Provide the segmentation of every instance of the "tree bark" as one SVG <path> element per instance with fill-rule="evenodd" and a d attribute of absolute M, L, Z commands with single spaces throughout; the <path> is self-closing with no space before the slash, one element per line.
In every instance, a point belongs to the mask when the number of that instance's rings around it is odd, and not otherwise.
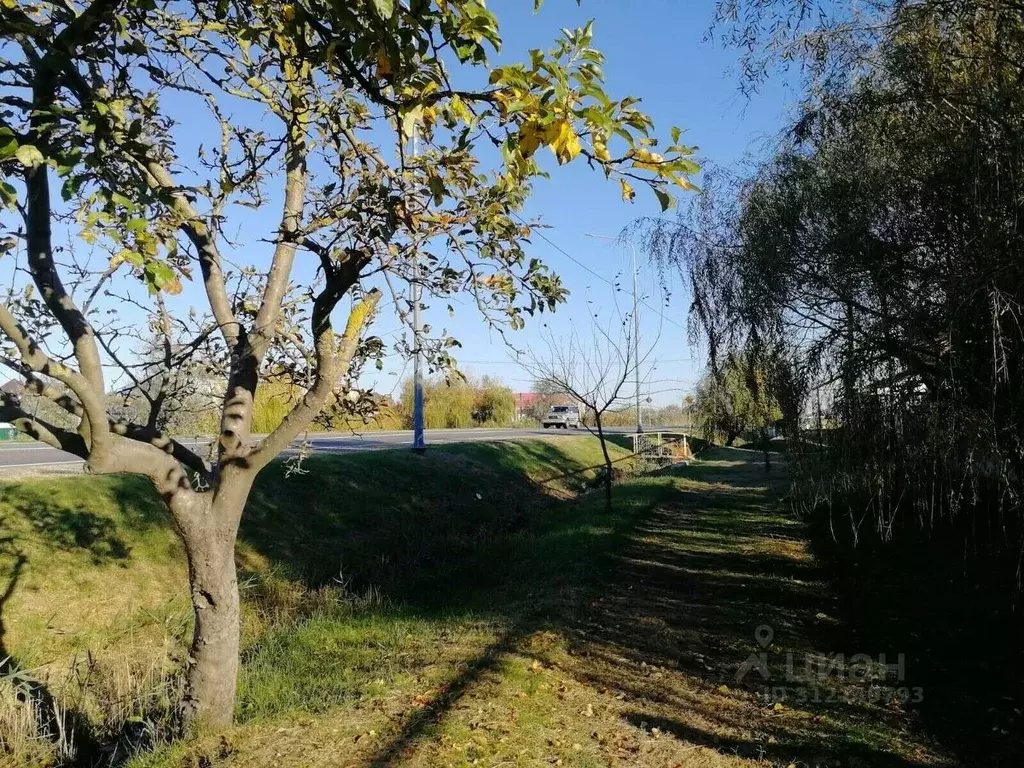
<path fill-rule="evenodd" d="M 767 427 L 762 429 L 762 442 L 764 457 L 765 472 L 771 471 L 771 469 L 769 446 L 769 436 Z"/>
<path fill-rule="evenodd" d="M 181 727 L 186 733 L 201 729 L 217 729 L 230 726 L 233 721 L 239 659 L 240 627 L 240 606 L 234 554 L 234 546 L 238 526 L 247 496 L 247 489 L 234 488 L 230 493 L 219 493 L 214 501 L 206 505 L 206 514 L 200 516 L 199 525 L 183 527 L 182 532 L 188 560 L 190 590 L 194 613 L 194 628 L 187 669 L 186 688 L 181 707 Z"/>
<path fill-rule="evenodd" d="M 606 474 L 605 483 L 606 509 L 608 513 L 612 513 L 612 478 L 613 464 L 608 451 L 600 417 L 600 415 L 595 415 L 595 423 L 605 463 Z"/>

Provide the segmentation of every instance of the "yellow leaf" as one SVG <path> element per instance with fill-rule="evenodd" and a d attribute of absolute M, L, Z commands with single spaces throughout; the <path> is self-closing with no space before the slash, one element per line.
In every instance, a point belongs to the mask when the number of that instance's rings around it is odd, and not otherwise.
<path fill-rule="evenodd" d="M 164 283 L 163 290 L 170 295 L 179 295 L 183 289 L 182 283 L 176 274 L 172 279 Z"/>
<path fill-rule="evenodd" d="M 611 156 L 603 137 L 595 136 L 593 142 L 596 157 L 600 160 L 606 162 L 611 161 Z"/>
<path fill-rule="evenodd" d="M 468 123 L 472 121 L 472 114 L 460 97 L 456 94 L 451 99 L 448 104 L 448 108 L 450 113 L 454 119 L 463 121 Z"/>
<path fill-rule="evenodd" d="M 416 106 L 408 110 L 403 114 L 400 127 L 401 133 L 404 139 L 410 138 L 416 130 L 417 124 L 423 120 L 424 107 L 420 106 Z"/>
<path fill-rule="evenodd" d="M 424 127 L 425 131 L 429 132 L 433 125 L 437 114 L 436 109 L 432 107 L 422 107 L 421 120 Z"/>
<path fill-rule="evenodd" d="M 633 165 L 639 168 L 655 171 L 659 171 L 661 166 L 665 162 L 662 156 L 649 150 L 641 148 L 635 151 L 633 155 Z"/>
<path fill-rule="evenodd" d="M 39 149 L 34 146 L 25 144 L 18 147 L 15 153 L 16 159 L 24 166 L 28 168 L 33 168 L 43 163 L 45 159 Z"/>
<path fill-rule="evenodd" d="M 527 158 L 532 156 L 543 142 L 545 138 L 545 132 L 541 125 L 534 119 L 523 124 L 519 133 L 519 146 L 521 154 Z"/>
<path fill-rule="evenodd" d="M 377 70 L 376 76 L 379 78 L 386 77 L 392 74 L 391 61 L 382 49 L 378 51 L 376 56 Z"/>
<path fill-rule="evenodd" d="M 624 179 L 620 178 L 619 180 L 622 193 L 622 199 L 627 202 L 632 202 L 635 197 L 635 192 L 632 186 Z"/>
<path fill-rule="evenodd" d="M 282 6 L 282 17 L 286 22 L 290 22 L 294 20 L 295 16 L 295 6 L 292 4 L 286 4 Z"/>
<path fill-rule="evenodd" d="M 551 124 L 545 134 L 550 137 L 549 143 L 558 160 L 559 164 L 565 164 L 577 156 L 581 150 L 580 142 L 569 120 L 562 118 Z"/>
<path fill-rule="evenodd" d="M 680 174 L 672 177 L 673 181 L 683 189 L 692 192 L 698 192 L 699 188 L 695 185 L 685 176 Z"/>
<path fill-rule="evenodd" d="M 509 104 L 514 98 L 514 93 L 510 90 L 499 90 L 492 93 L 493 97 L 497 103 L 499 114 L 503 119 L 507 117 Z"/>

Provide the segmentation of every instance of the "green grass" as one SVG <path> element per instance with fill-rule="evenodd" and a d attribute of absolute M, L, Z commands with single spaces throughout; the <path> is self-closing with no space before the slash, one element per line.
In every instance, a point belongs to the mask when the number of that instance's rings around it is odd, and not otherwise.
<path fill-rule="evenodd" d="M 135 477 L 75 477 L 0 484 L 0 589 L 8 595 L 0 606 L 0 658 L 13 653 L 22 666 L 33 667 L 73 653 L 115 644 L 121 635 L 130 635 L 140 624 L 164 621 L 169 603 L 184 607 L 182 586 L 185 574 L 183 551 L 149 482 Z"/>
<path fill-rule="evenodd" d="M 315 455 L 304 463 L 308 474 L 286 478 L 282 465 L 268 467 L 253 492 L 237 548 L 242 580 L 247 664 L 239 715 L 248 718 L 282 710 L 305 690 L 302 675 L 281 675 L 272 671 L 302 656 L 303 638 L 317 634 L 303 626 L 306 621 L 366 621 L 367 665 L 383 668 L 379 656 L 388 645 L 368 629 L 381 611 L 390 616 L 388 627 L 402 626 L 398 614 L 451 610 L 458 595 L 463 610 L 490 608 L 476 587 L 484 581 L 503 588 L 509 599 L 530 600 L 530 586 L 515 572 L 570 579 L 578 563 L 570 558 L 568 570 L 551 550 L 594 532 L 572 523 L 558 503 L 592 483 L 601 454 L 595 439 L 581 438 L 439 448 L 422 457 L 396 451 L 340 457 Z M 170 669 L 181 663 L 190 625 L 183 552 L 169 520 L 146 480 L 125 476 L 40 479 L 0 484 L 0 593 L 0 659 L 11 655 L 8 665 L 28 669 L 92 720 L 103 719 L 102 708 L 112 696 L 103 690 L 103 702 L 75 686 L 86 664 L 90 683 L 109 688 L 118 677 L 115 699 L 130 695 L 131 680 L 155 663 Z M 358 663 L 346 664 L 325 702 L 346 701 Z M 531 569 L 520 556 L 529 551 L 552 554 L 545 569 Z M 284 677 L 297 681 L 292 697 L 279 691 Z"/>
<path fill-rule="evenodd" d="M 580 494 L 593 484 L 601 454 L 595 439 L 562 439 L 454 446 L 418 457 L 401 451 L 310 459 L 304 476 L 287 478 L 279 465 L 268 469 L 253 494 L 237 547 L 243 586 L 243 655 L 236 728 L 226 734 L 161 747 L 133 759 L 132 768 L 292 766 L 674 766 L 830 765 L 909 767 L 946 764 L 941 751 L 915 735 L 909 716 L 866 701 L 847 705 L 767 701 L 756 684 L 736 684 L 735 671 L 753 649 L 753 627 L 769 623 L 777 632 L 771 650 L 775 670 L 785 652 L 831 651 L 823 617 L 834 613 L 827 580 L 806 548 L 803 526 L 777 508 L 784 472 L 766 476 L 751 451 L 710 449 L 696 465 L 629 478 L 618 484 L 611 513 L 600 494 Z M 33 619 L 20 583 L 4 607 L 5 623 L 32 623 L 52 654 L 93 645 L 109 648 L 104 664 L 126 654 L 173 663 L 187 634 L 184 580 L 173 536 L 142 485 L 125 494 L 125 477 L 8 485 L 0 509 L 17 522 L 16 544 L 32 550 L 35 590 L 60 611 L 53 584 L 76 573 L 95 580 L 61 634 L 49 631 L 46 610 Z M 104 535 L 50 539 L 34 533 L 31 520 L 77 509 L 110 522 L 90 527 Z M 122 631 L 116 638 L 106 635 L 107 600 L 135 579 L 153 592 L 120 609 Z M 19 656 L 37 639 L 11 634 L 11 646 Z M 121 550 L 97 541 L 120 540 Z"/>

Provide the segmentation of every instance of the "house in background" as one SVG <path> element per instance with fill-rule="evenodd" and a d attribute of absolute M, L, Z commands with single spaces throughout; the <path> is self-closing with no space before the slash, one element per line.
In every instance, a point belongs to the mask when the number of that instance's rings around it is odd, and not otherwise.
<path fill-rule="evenodd" d="M 517 421 L 537 418 L 536 410 L 546 404 L 550 397 L 539 393 L 515 393 L 516 407 L 515 418 Z"/>

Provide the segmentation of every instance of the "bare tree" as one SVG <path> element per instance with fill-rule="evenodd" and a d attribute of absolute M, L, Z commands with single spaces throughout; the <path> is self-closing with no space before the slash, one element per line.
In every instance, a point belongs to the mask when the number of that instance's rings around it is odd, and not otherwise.
<path fill-rule="evenodd" d="M 522 365 L 541 385 L 545 391 L 563 393 L 579 403 L 585 412 L 582 420 L 588 431 L 599 438 L 605 465 L 604 482 L 607 509 L 611 511 L 613 492 L 613 463 L 608 449 L 605 419 L 608 414 L 628 409 L 635 393 L 629 383 L 636 379 L 649 380 L 653 362 L 652 358 L 656 340 L 640 348 L 631 314 L 616 311 L 612 318 L 603 324 L 595 317 L 588 336 L 580 335 L 574 324 L 567 335 L 560 336 L 552 332 L 544 333 L 544 348 L 529 350 Z"/>

